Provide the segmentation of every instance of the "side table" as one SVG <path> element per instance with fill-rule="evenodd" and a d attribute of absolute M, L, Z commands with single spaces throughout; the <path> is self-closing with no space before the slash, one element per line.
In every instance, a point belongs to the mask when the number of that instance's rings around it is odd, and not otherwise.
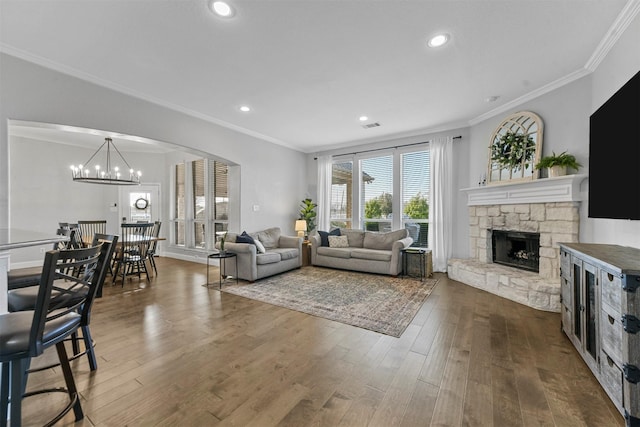
<path fill-rule="evenodd" d="M 236 283 L 239 283 L 237 273 L 238 269 L 237 262 L 237 257 L 236 253 L 228 252 L 217 252 L 211 254 L 207 256 L 207 281 L 206 286 L 209 286 L 209 265 L 210 267 L 209 259 L 218 259 L 220 264 L 219 271 L 219 286 L 220 290 L 223 281 L 223 277 L 226 278 L 225 270 L 226 264 L 226 259 L 231 258 L 235 258 Z"/>
<path fill-rule="evenodd" d="M 311 242 L 307 240 L 308 241 L 303 241 L 302 246 L 302 266 L 310 266 L 311 264 Z"/>
<path fill-rule="evenodd" d="M 409 248 L 401 249 L 402 257 L 402 277 L 410 275 L 409 272 L 409 264 L 414 262 L 410 262 L 410 258 L 416 257 L 419 265 L 420 275 L 421 281 L 432 275 L 432 263 L 431 250 L 426 248 L 410 247 Z"/>

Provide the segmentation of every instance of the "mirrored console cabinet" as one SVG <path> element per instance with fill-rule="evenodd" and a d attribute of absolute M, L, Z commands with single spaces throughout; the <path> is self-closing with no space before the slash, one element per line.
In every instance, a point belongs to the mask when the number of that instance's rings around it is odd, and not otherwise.
<path fill-rule="evenodd" d="M 615 245 L 571 243 L 560 244 L 561 270 L 562 328 L 624 418 L 628 427 L 640 425 L 640 249 Z"/>

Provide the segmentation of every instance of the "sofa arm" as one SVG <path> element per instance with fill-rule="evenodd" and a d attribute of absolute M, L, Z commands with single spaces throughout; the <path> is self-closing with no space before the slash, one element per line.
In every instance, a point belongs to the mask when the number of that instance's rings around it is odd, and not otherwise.
<path fill-rule="evenodd" d="M 400 274 L 402 268 L 401 263 L 401 249 L 404 249 L 410 247 L 414 240 L 410 237 L 406 237 L 393 243 L 391 259 L 390 266 L 390 275 L 396 276 Z"/>
<path fill-rule="evenodd" d="M 321 245 L 321 239 L 319 234 L 309 235 L 309 240 L 311 243 L 311 264 L 314 265 L 316 264 L 317 250 Z"/>
<path fill-rule="evenodd" d="M 303 238 L 299 237 L 287 236 L 281 236 L 279 240 L 279 247 L 286 248 L 297 248 L 298 254 L 298 267 L 302 267 L 302 260 L 303 256 L 302 249 Z"/>
<path fill-rule="evenodd" d="M 254 244 L 245 243 L 225 242 L 225 251 L 236 253 L 237 259 L 237 265 L 238 271 L 234 271 L 236 266 L 235 262 L 228 262 L 225 259 L 225 271 L 229 272 L 233 275 L 245 280 L 253 282 L 257 279 L 257 250 Z M 219 248 L 219 243 L 216 243 L 216 248 Z"/>

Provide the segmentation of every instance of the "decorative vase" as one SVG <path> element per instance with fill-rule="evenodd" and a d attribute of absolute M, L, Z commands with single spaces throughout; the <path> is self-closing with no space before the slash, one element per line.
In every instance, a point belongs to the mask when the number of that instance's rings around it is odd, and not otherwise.
<path fill-rule="evenodd" d="M 554 177 L 565 176 L 567 172 L 567 167 L 565 166 L 553 166 L 549 168 L 548 169 L 548 176 L 550 177 Z"/>

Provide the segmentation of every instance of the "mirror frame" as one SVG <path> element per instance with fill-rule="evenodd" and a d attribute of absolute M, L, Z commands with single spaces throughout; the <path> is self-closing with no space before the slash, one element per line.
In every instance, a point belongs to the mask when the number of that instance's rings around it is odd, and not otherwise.
<path fill-rule="evenodd" d="M 539 179 L 539 171 L 534 167 L 540 160 L 542 152 L 543 136 L 543 120 L 536 114 L 529 111 L 519 111 L 508 116 L 500 123 L 494 131 L 489 141 L 488 152 L 487 184 L 495 184 Z M 504 147 L 503 140 L 508 133 L 526 137 L 529 142 L 525 148 L 525 151 L 530 153 L 527 157 L 523 158 L 520 164 L 514 167 L 502 164 L 495 158 L 501 155 L 496 151 L 501 142 Z"/>

